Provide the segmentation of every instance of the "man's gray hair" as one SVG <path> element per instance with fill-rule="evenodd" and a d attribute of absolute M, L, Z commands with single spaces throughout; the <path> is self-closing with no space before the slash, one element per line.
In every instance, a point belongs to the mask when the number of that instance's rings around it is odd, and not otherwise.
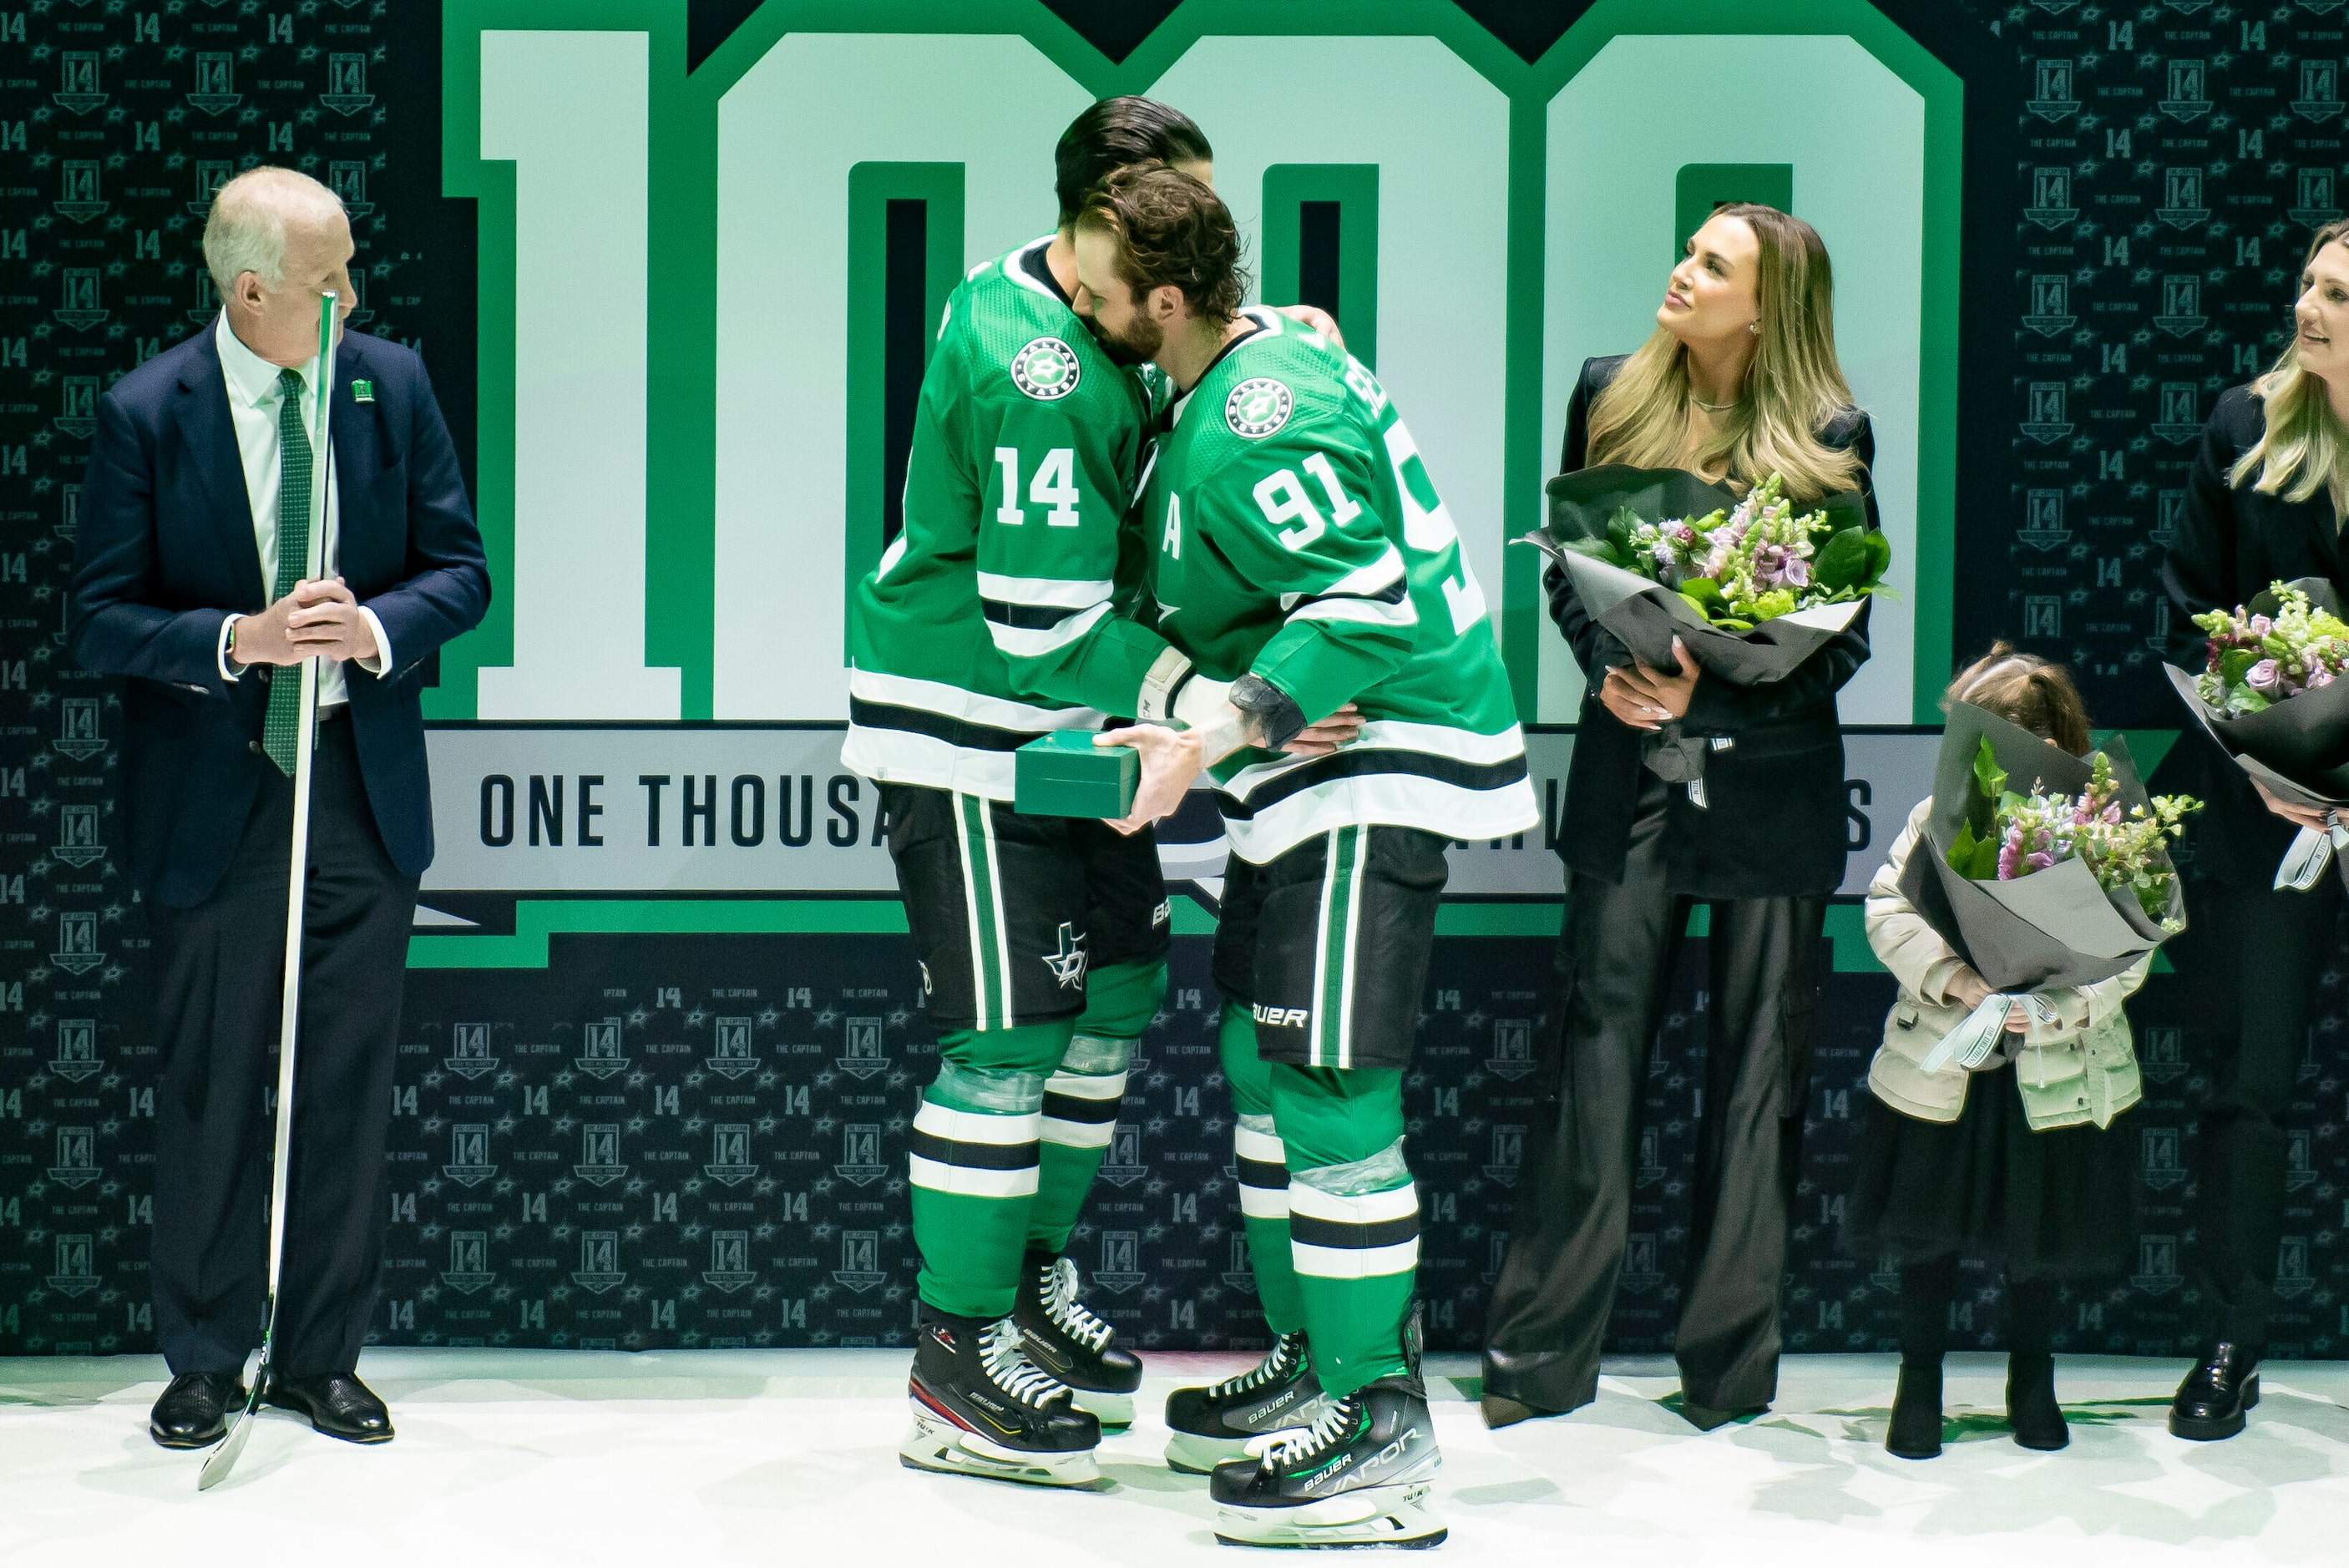
<path fill-rule="evenodd" d="M 296 170 L 276 166 L 259 166 L 241 173 L 220 187 L 210 207 L 202 241 L 204 260 L 221 296 L 229 296 L 237 277 L 248 271 L 257 274 L 265 287 L 274 289 L 284 283 L 287 218 L 318 218 L 345 212 L 341 200 L 332 189 Z"/>

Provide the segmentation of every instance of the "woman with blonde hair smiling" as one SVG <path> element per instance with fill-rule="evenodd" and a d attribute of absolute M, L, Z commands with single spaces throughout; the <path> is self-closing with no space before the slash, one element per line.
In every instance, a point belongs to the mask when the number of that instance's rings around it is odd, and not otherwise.
<path fill-rule="evenodd" d="M 1489 1317 L 1483 1411 L 1492 1426 L 1574 1409 L 1595 1397 L 1599 1355 L 1627 1241 L 1641 1089 L 1655 1023 L 1664 1011 L 1692 903 L 1709 900 L 1711 976 L 1699 1139 L 1677 1340 L 1683 1413 L 1703 1429 L 1767 1406 L 1775 1394 L 1779 1295 L 1807 1084 L 1816 962 L 1826 897 L 1842 881 L 1846 847 L 1844 769 L 1836 695 L 1868 657 L 1867 613 L 1782 681 L 1747 687 L 1707 676 L 1684 652 L 1672 672 L 1642 665 L 1590 617 L 1555 566 L 1546 577 L 1553 614 L 1588 677 L 1557 842 L 1568 879 L 1559 962 L 1565 984 L 1544 1104 L 1528 1133 L 1511 1242 Z M 1812 226 L 1769 206 L 1739 202 L 1716 209 L 1672 272 L 1652 335 L 1632 355 L 1587 361 L 1569 401 L 1561 472 L 1603 464 L 1688 470 L 1741 490 L 1778 472 L 1796 503 L 1868 487 L 1873 435 L 1836 361 L 1829 257 Z"/>
<path fill-rule="evenodd" d="M 2208 1016 L 2209 1097 L 2199 1112 L 2198 1208 L 2189 1264 L 2200 1301 L 2199 1358 L 2176 1392 L 2169 1422 L 2175 1435 L 2202 1440 L 2235 1436 L 2258 1398 L 2257 1367 L 2265 1346 L 2283 1218 L 2288 1145 L 2282 1121 L 2308 1027 L 2316 976 L 2333 960 L 2341 885 L 2329 873 L 2306 893 L 2271 887 L 2277 867 L 2299 827 L 2324 827 L 2323 818 L 2270 798 L 2198 739 L 2187 743 L 2204 777 L 2187 785 L 2209 803 L 2189 835 L 2197 878 L 2189 935 L 2172 959 Z M 2267 374 L 2221 394 L 2202 433 L 2189 478 L 2184 510 L 2162 571 L 2169 604 L 2170 662 L 2199 672 L 2207 654 L 2191 615 L 2236 606 L 2278 580 L 2325 578 L 2349 600 L 2340 532 L 2349 504 L 2349 223 L 2334 222 L 2316 231 L 2298 285 L 2293 335 Z"/>

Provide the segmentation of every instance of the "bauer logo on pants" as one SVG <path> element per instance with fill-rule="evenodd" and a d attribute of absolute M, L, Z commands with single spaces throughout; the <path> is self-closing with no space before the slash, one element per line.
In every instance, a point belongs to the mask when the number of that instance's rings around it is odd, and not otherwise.
<path fill-rule="evenodd" d="M 1270 1027 L 1306 1027 L 1309 1022 L 1310 1009 L 1276 1007 L 1258 1003 L 1252 1006 L 1254 1020 L 1259 1025 Z"/>

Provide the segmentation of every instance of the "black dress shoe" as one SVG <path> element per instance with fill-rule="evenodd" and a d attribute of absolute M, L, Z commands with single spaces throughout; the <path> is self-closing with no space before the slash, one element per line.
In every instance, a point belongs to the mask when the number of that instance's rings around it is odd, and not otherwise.
<path fill-rule="evenodd" d="M 316 1431 L 348 1441 L 369 1444 L 389 1441 L 395 1436 L 386 1405 L 352 1374 L 327 1374 L 303 1377 L 274 1377 L 264 1394 L 264 1403 L 308 1417 Z"/>
<path fill-rule="evenodd" d="M 188 1373 L 175 1377 L 150 1411 L 150 1434 L 156 1443 L 168 1449 L 183 1449 L 205 1447 L 221 1440 L 226 1430 L 226 1414 L 243 1406 L 248 1395 L 239 1374 Z"/>
<path fill-rule="evenodd" d="M 2189 1440 L 2205 1441 L 2230 1439 L 2245 1429 L 2248 1410 L 2259 1403 L 2258 1354 L 2236 1344 L 2220 1342 L 2184 1378 L 2175 1395 L 2168 1423 L 2172 1435 Z"/>

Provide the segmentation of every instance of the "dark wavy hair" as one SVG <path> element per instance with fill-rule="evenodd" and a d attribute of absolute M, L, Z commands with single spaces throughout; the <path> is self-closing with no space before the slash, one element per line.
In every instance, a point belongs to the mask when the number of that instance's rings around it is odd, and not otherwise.
<path fill-rule="evenodd" d="M 1240 264 L 1240 239 L 1228 210 L 1208 185 L 1164 164 L 1126 168 L 1106 178 L 1086 199 L 1076 223 L 1102 230 L 1120 240 L 1119 274 L 1138 297 L 1155 287 L 1171 285 L 1180 289 L 1192 314 L 1210 322 L 1229 322 L 1241 307 L 1249 276 Z"/>
<path fill-rule="evenodd" d="M 1142 163 L 1212 162 L 1213 150 L 1202 129 L 1190 119 L 1168 105 L 1136 95 L 1101 99 L 1083 110 L 1064 131 L 1055 149 L 1056 190 L 1061 226 L 1073 224 L 1087 194 L 1102 181 L 1121 169 Z"/>

